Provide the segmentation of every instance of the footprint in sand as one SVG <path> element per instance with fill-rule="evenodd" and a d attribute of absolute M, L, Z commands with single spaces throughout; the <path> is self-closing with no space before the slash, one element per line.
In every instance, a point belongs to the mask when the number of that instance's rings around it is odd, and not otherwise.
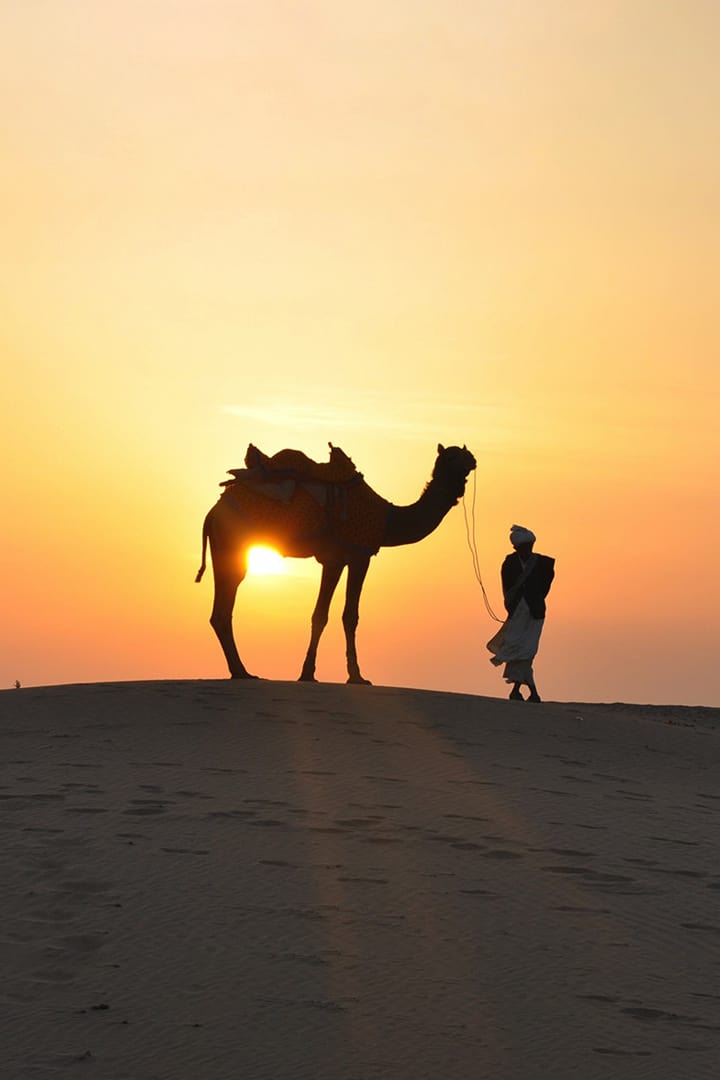
<path fill-rule="evenodd" d="M 152 800 L 132 799 L 130 807 L 121 812 L 125 815 L 148 816 L 163 814 L 168 804 L 166 801 L 156 800 Z"/>
<path fill-rule="evenodd" d="M 358 828 L 375 827 L 385 819 L 381 816 L 373 816 L 366 818 L 358 818 L 336 819 L 335 824 L 345 827 Z"/>
<path fill-rule="evenodd" d="M 616 1049 L 612 1048 L 593 1048 L 593 1052 L 600 1054 L 621 1057 L 647 1057 L 652 1056 L 650 1051 Z"/>
<path fill-rule="evenodd" d="M 279 800 L 274 800 L 259 798 L 247 798 L 242 801 L 245 803 L 261 806 L 289 807 L 291 805 L 287 801 Z"/>
<path fill-rule="evenodd" d="M 648 839 L 655 841 L 680 845 L 681 846 L 700 846 L 699 842 L 660 836 L 652 836 Z"/>
<path fill-rule="evenodd" d="M 79 953 L 90 953 L 102 947 L 109 936 L 109 931 L 99 931 L 94 933 L 91 932 L 71 935 L 65 937 L 61 939 L 62 944 Z"/>
<path fill-rule="evenodd" d="M 292 825 L 285 821 L 277 819 L 260 819 L 256 820 L 251 820 L 247 823 L 252 826 L 271 828 L 278 828 L 293 829 Z"/>
<path fill-rule="evenodd" d="M 192 855 L 205 855 L 209 854 L 209 849 L 192 849 L 177 847 L 162 847 L 160 850 L 165 853 L 171 854 Z"/>
<path fill-rule="evenodd" d="M 474 815 L 466 815 L 455 813 L 447 813 L 441 816 L 446 819 L 463 821 L 487 823 L 493 819 L 484 816 Z"/>
<path fill-rule="evenodd" d="M 561 848 L 551 848 L 537 849 L 534 850 L 542 851 L 564 857 L 573 858 L 594 858 L 596 853 L 580 850 Z"/>
<path fill-rule="evenodd" d="M 388 879 L 383 878 L 361 877 L 340 876 L 337 878 L 338 882 L 364 884 L 371 884 L 388 885 Z"/>
<path fill-rule="evenodd" d="M 365 779 L 382 782 L 404 784 L 408 783 L 407 779 L 388 776 L 364 775 L 362 779 Z"/>
<path fill-rule="evenodd" d="M 111 888 L 110 884 L 99 880 L 91 879 L 68 879 L 58 884 L 58 891 L 67 893 L 71 893 L 80 896 L 86 896 L 98 894 L 105 892 Z"/>
<path fill-rule="evenodd" d="M 561 905 L 551 909 L 557 911 L 566 913 L 589 914 L 595 914 L 606 915 L 610 914 L 610 909 L 604 908 L 598 908 L 567 905 Z M 589 1000 L 616 1000 L 614 999 L 606 999 L 598 995 L 578 995 L 581 997 L 585 997 Z"/>
<path fill-rule="evenodd" d="M 139 762 L 131 762 L 130 764 L 135 767 L 145 767 L 147 766 L 155 768 L 184 768 L 184 764 L 180 762 L 162 761 L 155 761 L 145 762 L 141 761 Z"/>
<path fill-rule="evenodd" d="M 660 874 L 683 877 L 695 879 L 703 879 L 708 876 L 704 871 L 698 871 L 672 868 L 668 869 L 654 866 L 648 868 L 650 873 Z"/>
<path fill-rule="evenodd" d="M 241 774 L 247 774 L 247 770 L 238 768 L 220 767 L 211 767 L 201 767 L 201 771 L 213 774 L 228 774 L 232 775 Z"/>
<path fill-rule="evenodd" d="M 540 868 L 546 872 L 557 874 L 574 875 L 583 877 L 593 882 L 606 883 L 633 883 L 635 879 L 622 875 L 609 874 L 596 871 L 587 867 L 561 866 L 544 866 Z"/>
<path fill-rule="evenodd" d="M 579 797 L 578 793 L 564 790 L 554 789 L 544 789 L 530 786 L 529 790 L 543 794 L 549 794 L 562 797 L 575 799 Z"/>
<path fill-rule="evenodd" d="M 617 1004 L 621 1001 L 619 998 L 607 995 L 599 994 L 580 994 L 576 995 L 579 1000 L 597 1001 L 598 1002 L 613 1004 Z"/>

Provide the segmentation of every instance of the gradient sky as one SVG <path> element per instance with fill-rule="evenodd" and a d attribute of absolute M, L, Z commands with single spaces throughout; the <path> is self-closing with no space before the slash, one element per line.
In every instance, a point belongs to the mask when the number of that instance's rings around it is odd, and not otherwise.
<path fill-rule="evenodd" d="M 475 511 L 480 566 L 492 604 L 500 610 L 499 568 L 513 521 L 534 528 L 538 550 L 557 557 L 557 573 L 536 668 L 539 689 L 549 699 L 720 705 L 718 550 L 720 150 L 719 5 L 713 0 L 313 0 L 304 3 L 221 0 L 6 0 L 0 7 L 2 405 L 0 685 L 225 676 L 222 654 L 208 626 L 211 580 L 195 585 L 202 522 L 227 468 L 240 465 L 249 440 L 271 452 L 292 445 L 324 460 L 329 439 L 345 448 L 376 490 L 395 503 L 413 502 L 429 477 L 438 443 L 467 443 L 478 459 Z M 380 552 L 367 579 L 358 638 L 361 667 L 373 682 L 505 696 L 506 689 L 484 646 L 495 630 L 474 577 L 460 505 L 432 536 L 417 546 Z M 287 561 L 285 575 L 249 578 L 240 589 L 235 621 L 241 655 L 253 672 L 284 680 L 299 674 L 320 570 L 315 562 Z M 318 656 L 319 678 L 345 679 L 338 600 Z"/>

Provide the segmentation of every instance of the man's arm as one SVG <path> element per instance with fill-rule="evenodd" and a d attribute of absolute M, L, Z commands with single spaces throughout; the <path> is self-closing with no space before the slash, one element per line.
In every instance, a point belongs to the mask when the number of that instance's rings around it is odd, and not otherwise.
<path fill-rule="evenodd" d="M 516 562 L 512 555 L 507 555 L 503 563 L 501 569 L 501 577 L 502 583 L 504 604 L 507 612 L 511 614 L 518 602 L 519 596 L 512 592 L 513 586 L 518 576 L 518 572 Z"/>

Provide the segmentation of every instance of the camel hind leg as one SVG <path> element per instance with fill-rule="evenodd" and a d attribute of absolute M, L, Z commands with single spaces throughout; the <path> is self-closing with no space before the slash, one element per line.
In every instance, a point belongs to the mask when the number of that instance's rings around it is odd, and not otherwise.
<path fill-rule="evenodd" d="M 239 656 L 233 633 L 232 616 L 238 586 L 245 577 L 245 568 L 240 569 L 237 565 L 230 566 L 227 562 L 213 552 L 214 598 L 210 623 L 218 639 L 227 663 L 231 678 L 236 679 L 257 678 L 247 671 Z"/>

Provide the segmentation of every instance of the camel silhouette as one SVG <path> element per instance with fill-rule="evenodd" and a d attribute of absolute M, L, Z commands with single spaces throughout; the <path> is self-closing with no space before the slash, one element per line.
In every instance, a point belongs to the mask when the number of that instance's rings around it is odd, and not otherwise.
<path fill-rule="evenodd" d="M 225 491 L 206 516 L 203 527 L 202 562 L 195 581 L 200 581 L 206 568 L 206 549 L 209 541 L 214 580 L 214 598 L 210 623 L 220 643 L 232 678 L 253 678 L 240 659 L 233 634 L 232 615 L 238 587 L 247 573 L 247 551 L 255 544 L 267 544 L 285 556 L 302 558 L 313 557 L 322 565 L 319 593 L 311 619 L 311 635 L 299 681 L 314 681 L 319 640 L 328 621 L 330 604 L 344 567 L 348 569 L 342 621 L 345 635 L 348 683 L 369 684 L 360 672 L 356 648 L 360 596 L 372 556 L 381 548 L 417 543 L 432 533 L 463 494 L 469 473 L 476 468 L 476 459 L 466 447 L 439 445 L 431 478 L 415 503 L 397 507 L 375 494 L 341 451 L 342 458 L 351 465 L 353 476 L 338 483 L 318 481 L 318 464 L 310 481 L 288 475 L 288 470 L 229 470 L 235 478 L 224 482 Z M 283 450 L 276 458 L 297 453 Z M 331 448 L 331 462 L 338 450 Z M 261 456 L 265 464 L 274 461 Z"/>

